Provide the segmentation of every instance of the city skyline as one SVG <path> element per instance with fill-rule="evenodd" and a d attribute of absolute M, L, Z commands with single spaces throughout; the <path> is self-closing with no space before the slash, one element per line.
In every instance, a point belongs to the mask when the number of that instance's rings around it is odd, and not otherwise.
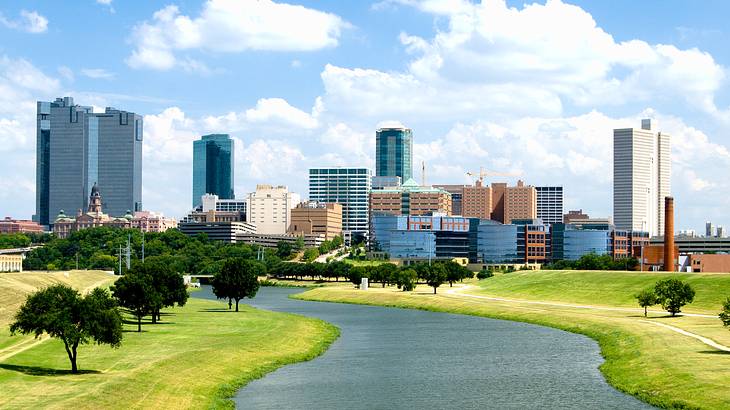
<path fill-rule="evenodd" d="M 621 25 L 597 2 L 552 2 L 522 7 L 522 3 L 492 1 L 479 5 L 456 2 L 448 9 L 433 3 L 383 2 L 340 4 L 299 3 L 323 29 L 305 38 L 284 30 L 287 14 L 279 8 L 272 8 L 270 31 L 282 34 L 272 43 L 261 43 L 254 34 L 231 30 L 213 11 L 232 6 L 219 2 L 177 4 L 176 8 L 153 4 L 131 6 L 115 3 L 84 8 L 81 12 L 99 38 L 91 38 L 68 24 L 70 13 L 56 4 L 4 4 L 0 10 L 8 20 L 19 19 L 21 8 L 31 9 L 48 19 L 45 28 L 0 27 L 4 40 L 0 60 L 0 83 L 11 91 L 0 100 L 0 135 L 6 160 L 1 166 L 0 215 L 30 219 L 35 196 L 35 102 L 69 95 L 82 105 L 113 106 L 145 115 L 143 207 L 181 218 L 189 210 L 192 175 L 191 141 L 209 133 L 229 133 L 236 141 L 236 192 L 253 192 L 257 183 L 282 184 L 303 195 L 307 192 L 307 169 L 340 165 L 375 169 L 375 130 L 385 121 L 399 121 L 414 130 L 414 178 L 420 181 L 420 161 L 426 162 L 428 184 L 469 184 L 468 170 L 484 168 L 521 173 L 520 178 L 535 186 L 560 185 L 565 189 L 564 210 L 581 208 L 593 216 L 612 216 L 612 191 L 610 150 L 613 129 L 633 127 L 644 117 L 654 117 L 673 140 L 673 194 L 676 201 L 677 228 L 701 231 L 707 219 L 728 227 L 724 176 L 730 163 L 727 142 L 728 93 L 725 79 L 730 57 L 719 45 L 726 35 L 708 12 L 688 13 L 681 4 L 672 14 L 652 2 L 632 7 L 630 2 L 617 2 L 613 7 L 623 10 Z M 169 47 L 153 48 L 155 31 L 187 18 L 201 36 L 184 44 L 161 38 Z M 52 51 L 66 41 L 78 37 L 99 48 L 99 55 L 79 58 L 72 49 L 65 55 Z M 518 31 L 534 18 L 551 33 L 539 49 L 530 46 L 533 34 Z M 641 11 L 655 7 L 650 19 L 663 21 L 669 32 L 641 20 Z M 527 68 L 518 57 L 532 55 L 538 63 Z M 394 29 L 376 30 L 390 20 L 402 22 Z M 207 33 L 205 22 L 217 22 L 220 30 Z M 503 27 L 490 19 L 492 15 L 511 23 Z M 589 38 L 592 51 L 575 38 Z M 222 46 L 241 42 L 239 50 Z M 219 39 L 221 46 L 211 45 L 210 38 Z M 258 61 L 258 68 L 241 63 Z M 513 53 L 502 51 L 509 44 Z"/>

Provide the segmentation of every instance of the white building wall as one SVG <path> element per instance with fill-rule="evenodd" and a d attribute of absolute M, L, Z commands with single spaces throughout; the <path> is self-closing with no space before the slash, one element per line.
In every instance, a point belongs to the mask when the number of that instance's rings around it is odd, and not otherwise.
<path fill-rule="evenodd" d="M 256 225 L 257 234 L 285 234 L 290 223 L 291 215 L 291 209 L 295 207 L 300 201 L 300 197 L 298 194 L 289 192 L 286 186 L 257 185 L 256 191 L 248 194 L 247 206 L 248 210 L 247 221 Z"/>

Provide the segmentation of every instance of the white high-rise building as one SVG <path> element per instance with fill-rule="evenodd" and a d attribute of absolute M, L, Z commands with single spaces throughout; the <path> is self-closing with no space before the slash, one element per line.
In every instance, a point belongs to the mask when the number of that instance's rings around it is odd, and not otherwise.
<path fill-rule="evenodd" d="M 656 124 L 650 119 L 642 119 L 641 128 L 614 129 L 614 222 L 617 229 L 649 232 L 649 236 L 662 236 L 664 232 L 664 198 L 671 195 L 671 137 L 656 130 Z"/>
<path fill-rule="evenodd" d="M 255 225 L 257 234 L 285 234 L 289 226 L 291 219 L 291 209 L 295 207 L 300 201 L 300 197 L 298 194 L 289 192 L 287 186 L 275 186 L 261 184 L 256 186 L 256 191 L 248 194 L 247 202 L 248 208 L 247 221 Z"/>
<path fill-rule="evenodd" d="M 347 241 L 349 237 L 366 238 L 369 230 L 369 195 L 371 187 L 371 171 L 366 168 L 324 167 L 322 168 L 309 168 L 309 200 L 327 203 L 338 203 L 342 205 L 342 230 Z"/>

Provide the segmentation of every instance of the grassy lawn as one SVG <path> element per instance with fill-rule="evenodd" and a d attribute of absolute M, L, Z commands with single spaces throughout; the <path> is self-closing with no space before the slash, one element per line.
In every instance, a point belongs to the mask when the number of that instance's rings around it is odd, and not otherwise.
<path fill-rule="evenodd" d="M 693 338 L 676 333 L 650 322 L 665 323 L 712 339 L 730 347 L 730 333 L 717 318 L 685 317 L 672 318 L 656 313 L 645 319 L 641 310 L 623 295 L 653 284 L 659 276 L 652 276 L 644 281 L 626 273 L 626 283 L 617 286 L 610 280 L 599 280 L 607 286 L 593 284 L 591 293 L 586 292 L 576 285 L 590 281 L 590 276 L 606 276 L 606 272 L 566 272 L 556 273 L 544 271 L 504 275 L 481 281 L 472 293 L 495 295 L 516 299 L 540 299 L 573 303 L 637 307 L 635 311 L 590 310 L 561 306 L 538 305 L 519 301 L 499 301 L 480 299 L 449 292 L 448 285 L 440 287 L 438 296 L 431 294 L 431 289 L 421 285 L 413 292 L 402 292 L 392 287 L 383 289 L 378 286 L 362 291 L 343 286 L 313 289 L 297 296 L 302 299 L 379 305 L 458 313 L 539 324 L 586 335 L 598 341 L 605 360 L 600 369 L 609 383 L 618 389 L 657 406 L 665 408 L 730 408 L 730 354 L 716 350 Z M 724 286 L 728 277 L 721 275 L 701 275 L 692 280 L 698 295 L 707 295 L 698 309 L 685 309 L 717 313 L 717 308 L 712 309 L 712 299 L 719 300 L 723 288 L 730 294 L 730 287 Z M 524 282 L 543 283 L 542 288 L 533 290 Z M 561 283 L 550 283 L 541 279 L 543 275 Z M 477 285 L 476 281 L 470 281 L 471 286 Z M 614 275 L 614 280 L 622 280 Z"/>
<path fill-rule="evenodd" d="M 341 261 L 350 264 L 354 266 L 378 266 L 382 264 L 386 263 L 389 261 L 375 260 L 357 260 L 346 258 Z"/>
<path fill-rule="evenodd" d="M 127 323 L 121 349 L 112 349 L 107 346 L 83 346 L 79 351 L 79 368 L 83 373 L 79 375 L 67 374 L 70 366 L 61 341 L 49 340 L 38 343 L 31 338 L 9 337 L 5 322 L 0 333 L 0 347 L 10 345 L 5 354 L 0 349 L 0 357 L 11 354 L 0 361 L 0 407 L 23 408 L 177 408 L 232 407 L 233 403 L 228 399 L 238 387 L 283 365 L 313 358 L 325 351 L 338 335 L 337 328 L 322 321 L 290 314 L 262 311 L 243 305 L 240 313 L 230 312 L 222 302 L 190 298 L 186 307 L 164 310 L 161 324 L 143 326 L 143 333 L 135 333 L 136 325 Z M 82 288 L 96 282 L 89 278 L 87 282 L 74 282 L 75 286 Z M 0 289 L 0 295 L 6 295 L 5 289 Z M 28 344 L 32 346 L 26 350 L 21 349 Z"/>

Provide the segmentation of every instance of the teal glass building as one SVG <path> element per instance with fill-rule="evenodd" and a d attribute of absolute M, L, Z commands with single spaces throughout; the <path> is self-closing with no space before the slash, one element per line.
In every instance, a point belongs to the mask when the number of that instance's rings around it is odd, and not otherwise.
<path fill-rule="evenodd" d="M 412 134 L 412 130 L 407 128 L 381 128 L 376 131 L 376 176 L 381 177 L 400 177 L 402 182 L 412 178 L 412 147 L 413 141 Z"/>
<path fill-rule="evenodd" d="M 193 190 L 192 201 L 193 209 L 201 205 L 201 197 L 206 194 L 215 194 L 221 199 L 234 199 L 234 142 L 228 134 L 211 134 L 202 136 L 200 140 L 194 141 L 193 145 Z"/>

